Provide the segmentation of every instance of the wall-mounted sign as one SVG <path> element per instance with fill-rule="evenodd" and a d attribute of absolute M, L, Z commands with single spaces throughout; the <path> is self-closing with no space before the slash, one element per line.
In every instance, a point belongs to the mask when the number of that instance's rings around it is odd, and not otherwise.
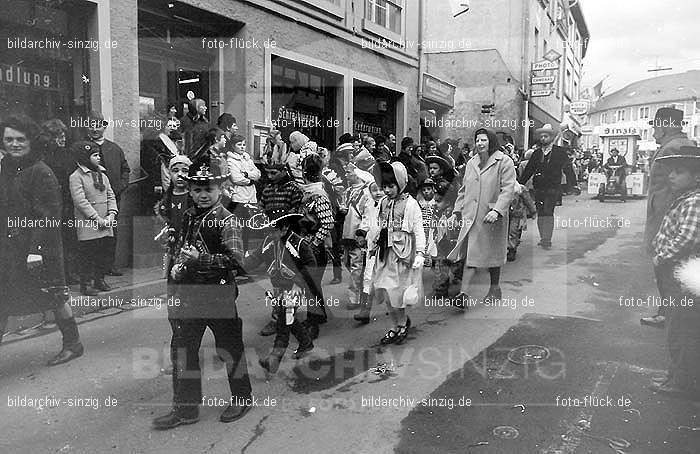
<path fill-rule="evenodd" d="M 547 70 L 558 69 L 559 67 L 559 63 L 557 62 L 553 62 L 545 60 L 544 60 L 532 64 L 532 70 L 535 71 Z"/>
<path fill-rule="evenodd" d="M 435 102 L 442 104 L 449 107 L 454 107 L 454 101 L 456 88 L 455 87 L 436 78 L 428 74 L 424 74 L 423 79 L 423 98 Z"/>
<path fill-rule="evenodd" d="M 636 127 L 604 127 L 599 135 L 600 137 L 621 136 L 640 136 L 640 130 Z"/>
<path fill-rule="evenodd" d="M 588 112 L 589 106 L 589 102 L 587 101 L 575 101 L 570 104 L 569 109 L 570 113 L 576 115 L 584 115 Z"/>
<path fill-rule="evenodd" d="M 561 58 L 562 54 L 557 51 L 553 49 L 550 49 L 543 57 L 544 59 L 548 61 L 553 62 Z"/>
<path fill-rule="evenodd" d="M 531 81 L 532 85 L 539 84 L 547 84 L 554 83 L 556 78 L 556 76 L 543 76 L 541 77 L 533 77 Z"/>
<path fill-rule="evenodd" d="M 542 90 L 532 90 L 531 93 L 531 97 L 541 97 L 550 96 L 552 93 L 551 89 L 546 89 Z"/>
<path fill-rule="evenodd" d="M 0 83 L 40 89 L 57 89 L 57 76 L 47 71 L 35 71 L 22 66 L 0 64 Z"/>

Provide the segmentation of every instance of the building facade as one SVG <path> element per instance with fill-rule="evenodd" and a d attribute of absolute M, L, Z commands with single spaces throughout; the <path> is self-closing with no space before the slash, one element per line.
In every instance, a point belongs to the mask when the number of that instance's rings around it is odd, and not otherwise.
<path fill-rule="evenodd" d="M 700 70 L 695 70 L 682 73 L 655 77 L 633 83 L 617 91 L 599 99 L 592 108 L 588 116 L 588 127 L 584 130 L 585 147 L 590 150 L 599 150 L 607 160 L 610 149 L 615 148 L 632 163 L 645 158 L 658 147 L 652 134 L 654 129 L 648 122 L 654 119 L 657 110 L 662 107 L 674 107 L 684 112 L 684 121 L 683 130 L 692 139 L 700 142 Z"/>
<path fill-rule="evenodd" d="M 482 126 L 494 128 L 501 136 L 511 136 L 519 146 L 532 143 L 532 131 L 546 123 L 558 125 L 564 121 L 575 129 L 580 123 L 580 117 L 568 116 L 568 105 L 578 99 L 583 62 L 590 36 L 579 3 L 569 8 L 569 2 L 562 0 L 476 0 L 471 2 L 469 11 L 454 18 L 461 2 L 452 1 L 431 3 L 426 13 L 425 32 L 425 72 L 455 85 L 455 100 L 453 108 L 436 113 L 435 128 L 427 128 L 431 134 L 442 137 L 463 138 L 472 143 L 474 130 Z M 532 64 L 552 57 L 551 51 L 556 51 L 556 69 L 532 71 Z M 532 77 L 552 77 L 554 82 L 532 84 Z M 549 95 L 530 97 L 531 90 L 547 91 Z"/>
<path fill-rule="evenodd" d="M 264 144 L 265 134 L 274 126 L 286 135 L 294 129 L 302 130 L 324 147 L 333 147 L 344 132 L 407 135 L 419 135 L 419 45 L 420 20 L 418 2 L 403 0 L 167 0 L 19 0 L 0 0 L 5 12 L 0 20 L 3 33 L 0 54 L 0 115 L 23 112 L 40 121 L 60 117 L 69 127 L 91 110 L 99 110 L 111 122 L 105 135 L 123 147 L 132 170 L 132 184 L 124 197 L 121 221 L 130 225 L 151 212 L 142 201 L 150 198 L 141 192 L 140 181 L 147 177 L 142 170 L 141 145 L 145 134 L 163 124 L 156 120 L 164 116 L 169 103 L 177 104 L 180 115 L 191 97 L 204 98 L 212 121 L 225 111 L 236 116 L 241 131 L 250 139 L 249 149 L 255 158 Z M 144 249 L 130 235 L 120 235 L 120 263 L 127 263 Z"/>

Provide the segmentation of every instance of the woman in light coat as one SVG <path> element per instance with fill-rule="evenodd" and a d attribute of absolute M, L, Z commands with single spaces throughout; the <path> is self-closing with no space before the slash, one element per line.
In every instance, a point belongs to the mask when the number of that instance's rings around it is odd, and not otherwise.
<path fill-rule="evenodd" d="M 79 243 L 79 254 L 82 265 L 80 280 L 80 289 L 82 294 L 94 296 L 95 292 L 88 288 L 89 278 L 93 277 L 93 287 L 98 290 L 105 291 L 110 290 L 110 286 L 104 281 L 104 277 L 109 267 L 108 239 L 114 236 L 113 228 L 116 224 L 116 218 L 118 211 L 115 196 L 105 170 L 100 164 L 99 149 L 94 143 L 84 141 L 75 143 L 72 147 L 72 151 L 78 163 L 78 169 L 73 172 L 69 178 L 70 190 L 74 207 L 75 224 Z"/>
<path fill-rule="evenodd" d="M 461 219 L 461 230 L 455 247 L 448 255 L 448 260 L 455 261 L 465 260 L 465 264 L 461 291 L 455 299 L 455 305 L 464 308 L 465 300 L 470 299 L 466 292 L 477 268 L 489 268 L 491 284 L 484 301 L 501 299 L 501 290 L 499 284 L 501 266 L 506 263 L 509 216 L 509 207 L 514 196 L 516 174 L 513 161 L 499 150 L 498 138 L 492 131 L 482 128 L 475 132 L 476 154 L 466 164 L 464 177 L 453 212 L 456 221 Z"/>

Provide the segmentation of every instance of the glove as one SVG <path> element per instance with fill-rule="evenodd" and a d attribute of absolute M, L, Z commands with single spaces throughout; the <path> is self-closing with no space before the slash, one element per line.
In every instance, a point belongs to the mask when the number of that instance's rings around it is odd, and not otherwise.
<path fill-rule="evenodd" d="M 425 261 L 425 260 L 424 256 L 419 254 L 415 258 L 412 267 L 414 269 L 418 269 L 423 268 Z"/>

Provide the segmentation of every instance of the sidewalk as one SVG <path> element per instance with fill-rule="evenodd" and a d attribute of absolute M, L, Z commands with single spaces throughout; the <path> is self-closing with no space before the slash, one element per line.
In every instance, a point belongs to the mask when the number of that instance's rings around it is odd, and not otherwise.
<path fill-rule="evenodd" d="M 96 297 L 85 297 L 80 294 L 78 285 L 71 286 L 71 295 L 70 304 L 78 324 L 90 320 L 119 313 L 125 310 L 130 310 L 134 308 L 129 302 L 134 298 L 147 298 L 164 295 L 166 291 L 166 287 L 162 268 L 159 266 L 150 268 L 129 269 L 125 268 L 120 270 L 125 275 L 117 277 L 108 276 L 104 279 L 113 289 L 107 292 L 100 292 Z M 27 316 L 15 317 L 10 317 L 5 335 L 2 340 L 4 344 L 43 335 L 57 330 L 54 323 L 49 328 L 42 326 L 43 314 L 32 314 Z"/>

